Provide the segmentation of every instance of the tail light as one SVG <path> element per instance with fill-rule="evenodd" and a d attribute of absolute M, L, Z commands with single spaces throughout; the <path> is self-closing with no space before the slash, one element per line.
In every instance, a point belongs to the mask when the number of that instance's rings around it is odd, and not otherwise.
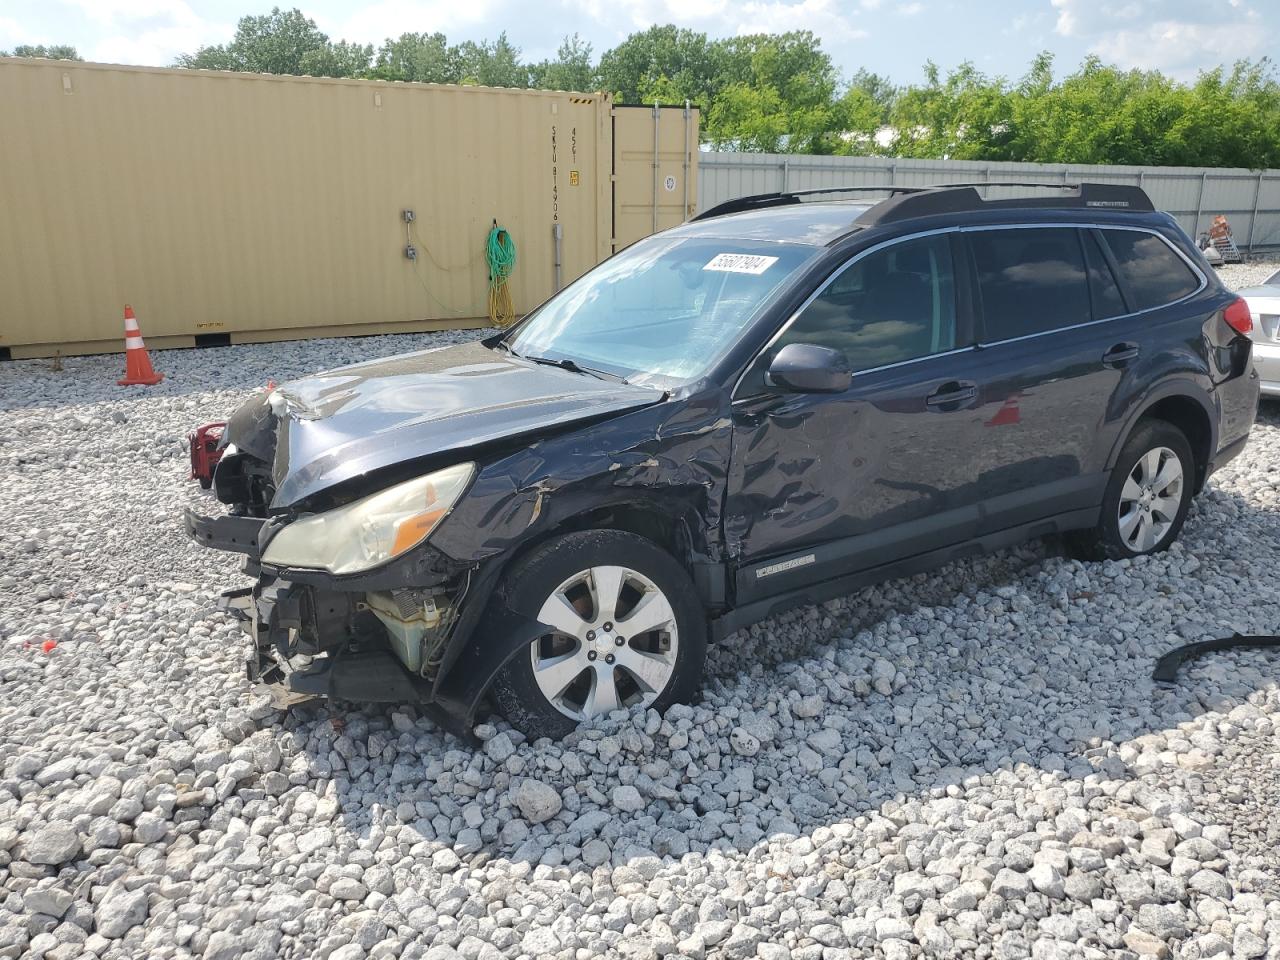
<path fill-rule="evenodd" d="M 1237 298 L 1224 310 L 1224 319 L 1231 328 L 1243 335 L 1249 335 L 1253 329 L 1252 317 L 1247 302 L 1242 298 Z"/>

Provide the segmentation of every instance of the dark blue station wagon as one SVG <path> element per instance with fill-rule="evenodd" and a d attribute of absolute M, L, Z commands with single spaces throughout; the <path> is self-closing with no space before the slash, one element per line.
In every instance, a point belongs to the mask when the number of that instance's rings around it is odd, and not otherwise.
<path fill-rule="evenodd" d="M 696 693 L 707 643 L 772 613 L 1042 535 L 1057 534 L 1081 558 L 1132 558 L 1167 548 L 1209 475 L 1243 449 L 1259 402 L 1247 306 L 1224 288 L 1185 233 L 1137 188 L 1087 184 L 986 201 L 974 186 L 825 190 L 827 197 L 887 193 L 878 203 L 785 193 L 735 200 L 624 250 L 488 340 L 332 370 L 253 395 L 229 423 L 214 485 L 229 514 L 185 519 L 197 542 L 244 553 L 253 585 L 227 595 L 255 643 L 248 673 L 287 701 L 312 697 L 416 702 L 464 734 L 486 702 L 531 736 L 563 735 L 584 719 L 635 706 L 663 707 Z"/>

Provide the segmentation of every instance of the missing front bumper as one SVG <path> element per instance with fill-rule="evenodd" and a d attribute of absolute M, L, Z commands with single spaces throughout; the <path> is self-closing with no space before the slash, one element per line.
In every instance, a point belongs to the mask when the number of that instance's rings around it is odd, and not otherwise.
<path fill-rule="evenodd" d="M 254 688 L 283 710 L 306 701 L 329 698 L 356 702 L 411 703 L 434 718 L 442 728 L 464 739 L 474 739 L 471 727 L 490 679 L 504 658 L 480 657 L 470 670 L 445 678 L 475 629 L 498 568 L 483 571 L 472 581 L 472 568 L 452 566 L 446 557 L 426 546 L 413 551 L 400 561 L 359 576 L 336 577 L 326 571 L 264 567 L 260 556 L 272 533 L 272 520 L 234 516 L 204 517 L 188 509 L 183 518 L 187 534 L 205 547 L 246 554 L 245 573 L 258 580 L 255 586 L 225 592 L 219 607 L 238 620 L 251 641 L 245 674 Z M 434 665 L 426 679 L 412 672 L 392 653 L 392 625 L 417 625 L 420 618 L 424 627 L 441 633 L 439 649 L 422 647 L 420 663 Z M 424 597 L 422 614 L 369 603 L 373 593 L 385 593 L 394 600 L 407 591 Z M 400 646 L 421 638 L 404 633 Z M 455 614 L 446 608 L 462 604 L 464 597 L 469 602 Z"/>
<path fill-rule="evenodd" d="M 256 693 L 268 696 L 277 708 L 284 709 L 312 700 L 327 699 L 366 703 L 412 703 L 429 714 L 443 728 L 466 740 L 474 737 L 470 727 L 475 705 L 465 705 L 434 694 L 431 683 L 411 674 L 388 648 L 376 646 L 363 647 L 352 641 L 330 646 L 324 653 L 312 647 L 299 654 L 299 631 L 315 629 L 308 621 L 318 604 L 308 587 L 280 581 L 225 592 L 218 607 L 238 620 L 252 643 L 245 672 Z"/>

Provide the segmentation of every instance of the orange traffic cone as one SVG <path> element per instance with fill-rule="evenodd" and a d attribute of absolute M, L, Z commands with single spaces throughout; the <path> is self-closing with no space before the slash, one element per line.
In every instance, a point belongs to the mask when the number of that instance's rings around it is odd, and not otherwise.
<path fill-rule="evenodd" d="M 124 378 L 117 381 L 119 385 L 153 385 L 160 382 L 164 375 L 153 370 L 134 312 L 127 304 L 124 308 L 126 357 L 126 372 Z"/>

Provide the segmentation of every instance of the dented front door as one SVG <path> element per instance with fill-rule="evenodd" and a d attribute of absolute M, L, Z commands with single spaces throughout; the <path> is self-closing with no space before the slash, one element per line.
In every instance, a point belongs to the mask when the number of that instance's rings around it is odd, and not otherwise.
<path fill-rule="evenodd" d="M 726 538 L 738 557 L 737 596 L 743 602 L 905 558 L 970 538 L 976 533 L 980 495 L 976 482 L 982 438 L 982 420 L 970 406 L 929 404 L 928 398 L 966 375 L 975 358 L 970 350 L 957 355 L 929 358 L 907 366 L 855 377 L 849 392 L 835 396 L 789 394 L 755 398 L 734 405 L 733 476 L 726 513 Z"/>
<path fill-rule="evenodd" d="M 976 483 L 984 437 L 976 407 L 982 392 L 964 273 L 953 266 L 963 261 L 945 232 L 888 241 L 858 253 L 823 283 L 742 378 L 734 406 L 733 480 L 726 515 L 726 542 L 737 562 L 736 589 L 739 603 L 903 559 L 968 539 L 977 529 L 979 494 Z M 798 394 L 773 386 L 765 373 L 773 355 L 787 343 L 806 343 L 839 353 L 853 372 L 851 387 L 839 394 Z"/>

